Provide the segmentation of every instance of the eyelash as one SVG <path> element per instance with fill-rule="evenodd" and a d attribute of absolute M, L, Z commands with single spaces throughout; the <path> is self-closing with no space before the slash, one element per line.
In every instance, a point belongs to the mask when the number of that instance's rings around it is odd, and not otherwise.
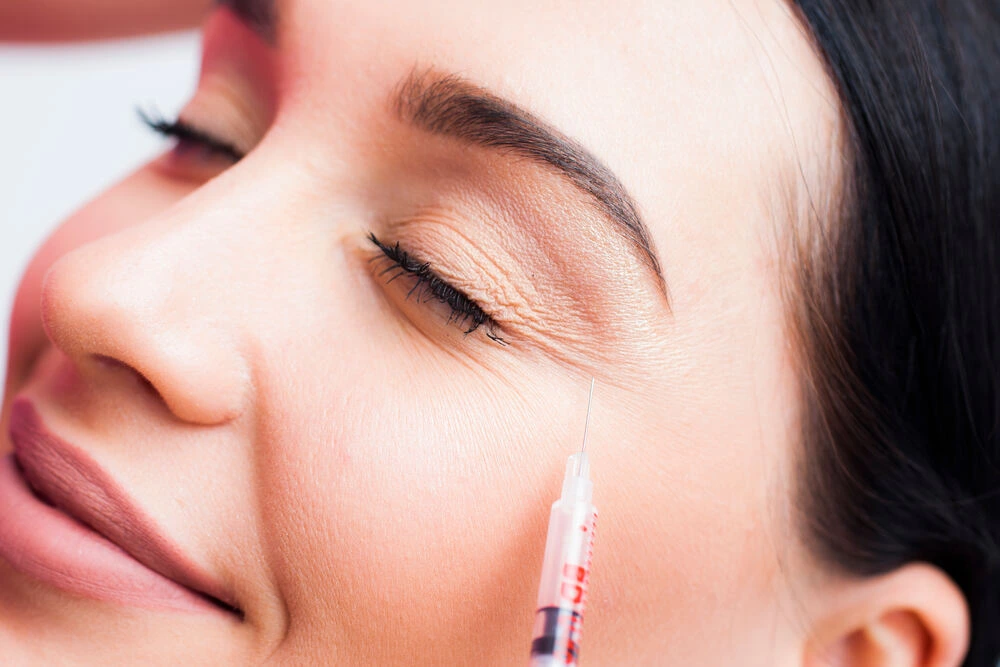
<path fill-rule="evenodd" d="M 388 279 L 387 285 L 406 273 L 415 278 L 414 285 L 407 294 L 407 299 L 416 292 L 418 302 L 424 297 L 424 302 L 432 298 L 448 306 L 452 310 L 447 323 L 469 324 L 464 332 L 467 336 L 485 325 L 487 337 L 500 345 L 507 346 L 507 342 L 496 333 L 497 324 L 475 301 L 443 279 L 430 269 L 430 262 L 419 262 L 397 243 L 389 245 L 382 242 L 371 232 L 368 238 L 391 264 L 379 273 L 381 277 L 396 269 L 396 273 Z M 231 145 L 217 139 L 179 119 L 169 121 L 161 117 L 154 117 L 137 107 L 137 113 L 144 124 L 161 135 L 175 138 L 179 141 L 195 143 L 211 152 L 223 156 L 237 163 L 243 156 Z"/>
<path fill-rule="evenodd" d="M 242 159 L 243 155 L 232 145 L 217 139 L 205 132 L 180 119 L 169 121 L 154 111 L 152 115 L 137 107 L 136 111 L 142 122 L 152 130 L 164 136 L 175 138 L 180 142 L 186 142 L 196 144 L 210 152 L 221 156 L 235 163 Z"/>
<path fill-rule="evenodd" d="M 390 283 L 403 275 L 411 275 L 415 280 L 414 285 L 407 294 L 407 298 L 416 293 L 418 302 L 434 299 L 447 306 L 452 310 L 447 322 L 468 325 L 464 332 L 467 335 L 484 326 L 488 338 L 503 346 L 509 345 L 506 341 L 496 333 L 497 324 L 475 301 L 443 279 L 432 270 L 429 262 L 421 262 L 413 257 L 397 243 L 390 245 L 379 240 L 373 232 L 367 237 L 383 255 L 372 259 L 389 259 L 390 265 L 377 273 L 380 277 L 396 271 L 385 283 Z"/>

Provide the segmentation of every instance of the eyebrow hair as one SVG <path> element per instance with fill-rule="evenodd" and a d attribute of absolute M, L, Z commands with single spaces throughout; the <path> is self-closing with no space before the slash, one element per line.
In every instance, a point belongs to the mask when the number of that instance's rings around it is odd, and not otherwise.
<path fill-rule="evenodd" d="M 227 7 L 244 23 L 261 37 L 268 44 L 275 44 L 276 38 L 276 28 L 277 20 L 274 0 L 215 0 L 216 7 Z"/>
<path fill-rule="evenodd" d="M 432 69 L 421 71 L 414 69 L 397 87 L 392 97 L 392 105 L 399 117 L 431 133 L 453 137 L 485 148 L 508 150 L 553 168 L 592 199 L 616 232 L 628 242 L 638 254 L 640 261 L 650 270 L 669 306 L 669 293 L 648 227 L 639 214 L 636 204 L 615 174 L 595 156 L 578 143 L 519 106 L 457 75 L 438 72 Z M 227 7 L 271 45 L 275 43 L 276 19 L 274 0 L 215 0 L 217 6 Z"/>
<path fill-rule="evenodd" d="M 455 138 L 484 148 L 507 150 L 552 168 L 591 198 L 605 219 L 611 222 L 613 230 L 629 242 L 638 253 L 640 262 L 652 271 L 664 296 L 668 297 L 667 286 L 653 246 L 650 233 L 629 193 L 610 169 L 582 146 L 529 112 L 457 75 L 428 70 L 413 70 L 398 86 L 391 98 L 392 107 L 400 118 L 430 133 Z"/>

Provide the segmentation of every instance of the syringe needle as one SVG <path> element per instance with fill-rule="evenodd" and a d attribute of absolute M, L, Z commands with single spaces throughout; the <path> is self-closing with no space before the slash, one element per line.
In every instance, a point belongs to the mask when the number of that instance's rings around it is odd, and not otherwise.
<path fill-rule="evenodd" d="M 592 377 L 592 381 L 590 386 L 587 411 L 585 421 L 585 426 L 581 451 L 581 453 L 585 453 L 587 442 L 587 435 L 589 426 L 595 382 L 595 378 Z"/>
<path fill-rule="evenodd" d="M 582 448 L 568 457 L 560 496 L 553 504 L 550 514 L 537 602 L 530 661 L 531 667 L 575 667 L 579 664 L 580 636 L 588 586 L 597 511 L 593 504 L 593 484 L 589 476 L 589 463 L 586 451 L 588 430 L 596 381 L 592 378 Z"/>

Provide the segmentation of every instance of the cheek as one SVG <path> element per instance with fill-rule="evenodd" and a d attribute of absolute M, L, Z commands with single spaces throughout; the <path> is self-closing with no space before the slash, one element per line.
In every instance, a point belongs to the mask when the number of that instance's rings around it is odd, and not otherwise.
<path fill-rule="evenodd" d="M 46 342 L 40 316 L 40 300 L 42 283 L 47 270 L 65 254 L 96 239 L 101 238 L 141 222 L 164 210 L 191 191 L 195 186 L 168 181 L 148 167 L 142 169 L 90 202 L 60 225 L 36 253 L 23 276 L 16 295 L 11 320 L 9 362 L 5 396 L 9 399 L 22 383 L 35 358 Z"/>
<path fill-rule="evenodd" d="M 574 415 L 579 403 L 579 381 L 533 389 L 536 395 L 514 394 L 493 375 L 467 367 L 442 376 L 440 358 L 390 358 L 399 351 L 388 348 L 373 357 L 360 339 L 345 343 L 341 335 L 338 358 L 321 380 L 305 392 L 302 380 L 267 399 L 272 424 L 258 431 L 266 440 L 257 443 L 267 459 L 264 467 L 265 527 L 273 562 L 281 563 L 277 577 L 291 617 L 290 647 L 336 636 L 334 643 L 364 647 L 366 659 L 393 659 L 389 651 L 405 647 L 412 656 L 441 656 L 442 647 L 452 646 L 461 662 L 492 659 L 511 650 L 523 652 L 530 631 L 549 507 L 557 494 L 565 459 L 572 447 L 564 434 L 573 432 L 560 415 Z M 484 645 L 480 630 L 484 622 L 492 628 Z M 319 375 L 324 362 L 313 362 L 310 373 Z"/>

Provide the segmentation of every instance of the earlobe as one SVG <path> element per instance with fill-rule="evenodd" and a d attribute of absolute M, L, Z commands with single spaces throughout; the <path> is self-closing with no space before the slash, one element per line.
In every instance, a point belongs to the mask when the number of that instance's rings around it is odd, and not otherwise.
<path fill-rule="evenodd" d="M 967 651 L 970 629 L 968 611 L 962 592 L 944 572 L 934 566 L 920 563 L 905 566 L 885 575 L 864 579 L 841 581 L 831 585 L 825 607 L 813 624 L 804 654 L 803 667 L 959 667 Z"/>

